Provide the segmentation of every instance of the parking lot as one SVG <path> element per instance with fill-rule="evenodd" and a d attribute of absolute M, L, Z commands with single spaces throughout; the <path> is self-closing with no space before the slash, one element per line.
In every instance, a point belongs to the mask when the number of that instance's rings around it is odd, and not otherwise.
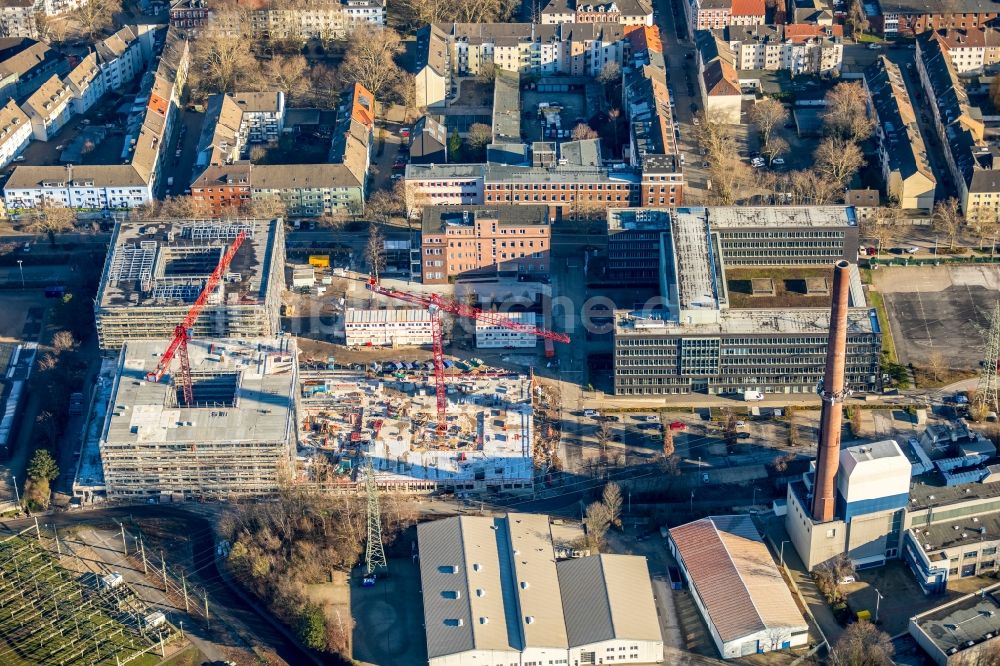
<path fill-rule="evenodd" d="M 874 288 L 883 294 L 899 362 L 920 367 L 926 364 L 930 354 L 941 354 L 947 367 L 953 369 L 976 369 L 983 357 L 983 332 L 989 328 L 989 319 L 993 305 L 1000 296 L 1000 269 L 992 266 L 930 267 L 883 268 L 873 273 Z"/>
<path fill-rule="evenodd" d="M 533 90 L 522 90 L 522 134 L 530 142 L 555 139 L 543 136 L 542 119 L 537 113 L 539 103 L 544 103 L 561 106 L 560 117 L 561 129 L 571 131 L 578 123 L 586 123 L 595 110 L 588 112 L 585 103 L 585 96 L 583 91 L 573 92 L 540 92 Z"/>

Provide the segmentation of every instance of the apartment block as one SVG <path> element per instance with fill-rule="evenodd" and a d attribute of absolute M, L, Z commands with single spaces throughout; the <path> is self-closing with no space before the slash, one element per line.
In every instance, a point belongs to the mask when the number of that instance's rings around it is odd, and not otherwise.
<path fill-rule="evenodd" d="M 39 35 L 37 24 L 34 0 L 4 0 L 0 5 L 0 38 L 23 38 L 38 39 Z"/>
<path fill-rule="evenodd" d="M 908 92 L 899 67 L 881 55 L 872 65 L 865 70 L 864 83 L 868 96 L 868 112 L 876 121 L 876 135 L 879 147 L 878 155 L 887 196 L 894 200 L 902 209 L 917 209 L 929 213 L 933 210 L 936 180 L 929 162 L 926 148 Z"/>
<path fill-rule="evenodd" d="M 13 100 L 9 100 L 7 104 L 0 108 L 0 168 L 6 167 L 27 147 L 31 140 L 32 134 L 32 128 L 29 118 L 16 104 Z"/>
<path fill-rule="evenodd" d="M 248 234 L 192 330 L 194 338 L 254 338 L 276 336 L 279 330 L 280 295 L 284 278 L 284 233 L 282 220 L 240 220 L 236 221 L 197 220 L 150 223 L 120 223 L 114 232 L 95 302 L 95 317 L 101 350 L 118 350 L 128 340 L 143 338 L 168 340 L 202 290 L 226 250 L 241 231 Z"/>
<path fill-rule="evenodd" d="M 0 38 L 0 100 L 12 97 L 21 103 L 54 75 L 63 76 L 69 69 L 68 62 L 62 54 L 53 49 L 46 43 L 32 39 L 12 38 Z"/>
<path fill-rule="evenodd" d="M 160 382 L 146 381 L 146 373 L 158 364 L 170 339 L 128 340 L 122 348 L 99 446 L 107 497 L 113 500 L 183 500 L 195 498 L 216 499 L 276 495 L 294 473 L 297 385 L 297 350 L 293 336 L 225 340 L 196 337 L 187 343 L 194 402 L 185 405 L 178 375 L 179 360 Z"/>
<path fill-rule="evenodd" d="M 191 185 L 192 197 L 216 217 L 251 200 L 279 200 L 283 202 L 288 215 L 294 217 L 313 217 L 326 215 L 359 214 L 363 211 L 373 143 L 374 96 L 358 83 L 344 93 L 338 112 L 327 161 L 319 164 L 254 165 L 247 159 L 252 143 L 277 140 L 284 121 L 284 94 L 279 91 L 252 94 L 216 95 L 210 97 L 198 146 L 194 178 Z"/>
<path fill-rule="evenodd" d="M 429 311 L 422 309 L 369 309 L 347 308 L 344 316 L 345 346 L 380 346 L 403 347 L 429 345 L 433 343 L 432 324 Z"/>
<path fill-rule="evenodd" d="M 654 15 L 651 3 L 644 0 L 618 0 L 606 2 L 577 2 L 577 0 L 552 0 L 541 10 L 540 19 L 541 24 L 584 23 L 619 23 L 623 25 L 653 25 Z"/>
<path fill-rule="evenodd" d="M 61 81 L 60 76 L 54 75 L 33 93 L 21 107 L 30 120 L 34 139 L 41 141 L 46 141 L 60 131 L 72 117 L 73 111 L 73 91 Z"/>
<path fill-rule="evenodd" d="M 828 308 L 802 307 L 775 309 L 731 306 L 725 277 L 727 266 L 830 264 L 857 249 L 857 229 L 852 210 L 843 208 L 782 207 L 722 208 L 701 209 L 626 209 L 609 211 L 608 277 L 631 284 L 648 283 L 659 284 L 659 296 L 642 308 L 615 312 L 614 345 L 614 387 L 617 395 L 653 395 L 699 393 L 724 394 L 753 390 L 769 393 L 812 392 L 824 371 L 829 315 Z M 877 386 L 881 337 L 876 314 L 866 306 L 859 275 L 855 270 L 852 279 L 847 368 L 848 382 L 855 387 L 868 389 Z"/>
<path fill-rule="evenodd" d="M 477 319 L 475 325 L 475 343 L 477 349 L 496 348 L 506 349 L 523 348 L 533 349 L 537 346 L 539 338 L 533 334 L 510 329 Z M 532 327 L 536 326 L 536 314 L 532 312 L 503 312 L 505 317 L 514 323 Z"/>
<path fill-rule="evenodd" d="M 996 219 L 1000 214 L 1000 150 L 986 139 L 996 128 L 988 124 L 980 109 L 971 105 L 964 84 L 944 43 L 929 33 L 922 33 L 916 39 L 916 67 L 927 103 L 930 108 L 939 140 L 944 147 L 943 155 L 953 181 L 957 186 L 960 204 L 966 219 L 973 222 L 981 217 L 988 220 Z"/>
<path fill-rule="evenodd" d="M 995 5 L 987 0 L 958 0 L 939 6 L 917 0 L 878 0 L 879 14 L 873 17 L 872 25 L 876 30 L 880 29 L 887 36 L 896 34 L 911 36 L 930 31 L 945 29 L 975 29 L 987 26 L 1000 15 Z"/>
<path fill-rule="evenodd" d="M 241 6 L 242 13 L 213 12 L 207 0 L 174 0 L 169 8 L 170 22 L 173 27 L 196 34 L 200 31 L 245 34 L 256 40 L 279 39 L 306 40 L 317 39 L 344 39 L 357 26 L 364 23 L 379 26 L 385 26 L 385 5 L 383 0 L 300 0 L 278 6 L 261 2 L 251 2 Z"/>
<path fill-rule="evenodd" d="M 700 30 L 695 33 L 695 42 L 699 91 L 705 113 L 723 123 L 730 124 L 741 124 L 742 92 L 736 67 L 738 63 L 735 55 L 729 44 L 722 39 L 719 30 Z"/>
<path fill-rule="evenodd" d="M 55 202 L 65 206 L 98 210 L 129 209 L 151 201 L 175 119 L 181 92 L 185 84 L 190 58 L 189 43 L 169 28 L 165 33 L 143 32 L 135 47 L 126 47 L 124 58 L 116 59 L 118 63 L 132 62 L 131 58 L 144 57 L 151 45 L 154 34 L 163 35 L 163 45 L 145 76 L 137 99 L 146 101 L 126 122 L 126 135 L 120 160 L 111 163 L 76 166 L 17 166 L 3 187 L 4 199 L 9 209 L 33 208 L 43 201 Z M 55 107 L 45 108 L 43 103 L 37 114 L 39 118 L 34 125 L 48 132 L 53 125 L 53 119 L 46 120 L 42 113 L 52 111 Z M 113 83 L 121 80 L 122 70 L 112 66 L 106 79 Z M 68 93 L 57 95 L 57 100 L 73 99 L 72 87 L 60 84 Z"/>
<path fill-rule="evenodd" d="M 548 275 L 550 265 L 551 233 L 547 206 L 529 205 L 525 206 L 475 206 L 453 207 L 432 206 L 424 208 L 421 241 L 422 275 L 424 284 L 445 284 L 456 277 L 474 275 Z"/>
<path fill-rule="evenodd" d="M 484 164 L 417 164 L 409 163 L 406 168 L 404 179 L 411 216 L 425 206 L 466 205 L 481 205 L 484 201 Z"/>
<path fill-rule="evenodd" d="M 960 75 L 981 74 L 988 70 L 993 70 L 1000 61 L 1000 32 L 993 26 L 977 28 L 933 30 L 933 38 L 940 41 L 943 47 L 947 51 L 956 70 Z"/>
<path fill-rule="evenodd" d="M 734 57 L 733 67 L 737 70 L 755 70 L 788 71 L 794 76 L 802 74 L 829 74 L 842 68 L 843 56 L 843 26 L 837 25 L 826 26 L 811 24 L 790 24 L 786 25 L 755 25 L 750 27 L 730 26 L 717 35 L 729 45 Z"/>

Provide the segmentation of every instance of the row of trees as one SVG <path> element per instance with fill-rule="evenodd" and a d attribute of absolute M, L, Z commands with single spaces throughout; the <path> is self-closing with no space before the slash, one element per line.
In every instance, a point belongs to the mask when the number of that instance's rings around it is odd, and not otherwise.
<path fill-rule="evenodd" d="M 586 546 L 595 552 L 599 551 L 603 545 L 605 536 L 610 527 L 622 527 L 621 514 L 623 506 L 623 498 L 620 486 L 612 481 L 604 486 L 601 500 L 593 502 L 587 506 L 583 520 L 586 533 Z"/>

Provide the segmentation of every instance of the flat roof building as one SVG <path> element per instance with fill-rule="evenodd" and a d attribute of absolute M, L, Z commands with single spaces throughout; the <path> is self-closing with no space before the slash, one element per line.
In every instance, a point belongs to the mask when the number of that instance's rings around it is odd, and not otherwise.
<path fill-rule="evenodd" d="M 663 646 L 645 558 L 625 555 L 599 555 L 557 562 L 548 516 L 511 513 L 501 517 L 460 516 L 419 524 L 417 531 L 428 662 L 432 666 L 460 664 L 544 664 L 659 663 L 663 661 Z"/>
<path fill-rule="evenodd" d="M 804 645 L 808 642 L 808 627 L 762 538 L 748 515 L 710 516 L 709 517 L 673 528 L 669 531 L 669 545 L 689 585 L 695 604 L 705 621 L 717 650 L 726 659 Z"/>
<path fill-rule="evenodd" d="M 630 284 L 659 283 L 659 295 L 632 310 L 614 312 L 614 387 L 618 395 L 650 395 L 699 393 L 722 394 L 756 390 L 766 393 L 812 392 L 823 375 L 830 318 L 827 307 L 733 307 L 726 278 L 728 266 L 828 264 L 856 252 L 857 228 L 852 209 L 841 207 L 664 208 L 616 209 L 608 212 L 608 277 Z M 848 318 L 848 382 L 856 390 L 877 387 L 881 333 L 875 312 L 867 308 L 859 273 L 852 268 L 850 291 L 852 309 Z"/>
<path fill-rule="evenodd" d="M 280 297 L 284 275 L 284 233 L 282 220 L 244 220 L 182 220 L 120 223 L 116 227 L 96 298 L 95 316 L 101 349 L 108 350 L 119 349 L 126 340 L 137 338 L 171 338 L 175 327 L 181 323 L 229 246 L 242 230 L 247 236 L 195 324 L 193 338 L 271 337 L 279 332 Z"/>
<path fill-rule="evenodd" d="M 910 618 L 908 629 L 911 636 L 938 666 L 961 666 L 975 664 L 995 664 L 1000 657 L 1000 585 L 992 585 L 976 593 L 970 594 Z"/>
<path fill-rule="evenodd" d="M 173 370 L 158 383 L 146 381 L 146 376 L 158 363 L 169 340 L 129 340 L 122 349 L 99 444 L 106 492 L 109 499 L 254 496 L 274 494 L 291 473 L 294 448 L 297 375 L 298 359 L 294 337 L 235 340 L 191 340 L 188 345 L 193 391 L 193 406 L 183 406 L 177 374 L 179 360 L 174 361 Z"/>

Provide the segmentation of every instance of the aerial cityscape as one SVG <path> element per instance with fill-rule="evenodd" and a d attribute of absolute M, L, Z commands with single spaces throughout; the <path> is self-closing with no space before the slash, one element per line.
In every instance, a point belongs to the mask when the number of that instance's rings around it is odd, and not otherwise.
<path fill-rule="evenodd" d="M 0 0 L 0 666 L 580 666 L 625 664 L 683 666 L 1000 666 L 1000 7 L 980 0 Z"/>

